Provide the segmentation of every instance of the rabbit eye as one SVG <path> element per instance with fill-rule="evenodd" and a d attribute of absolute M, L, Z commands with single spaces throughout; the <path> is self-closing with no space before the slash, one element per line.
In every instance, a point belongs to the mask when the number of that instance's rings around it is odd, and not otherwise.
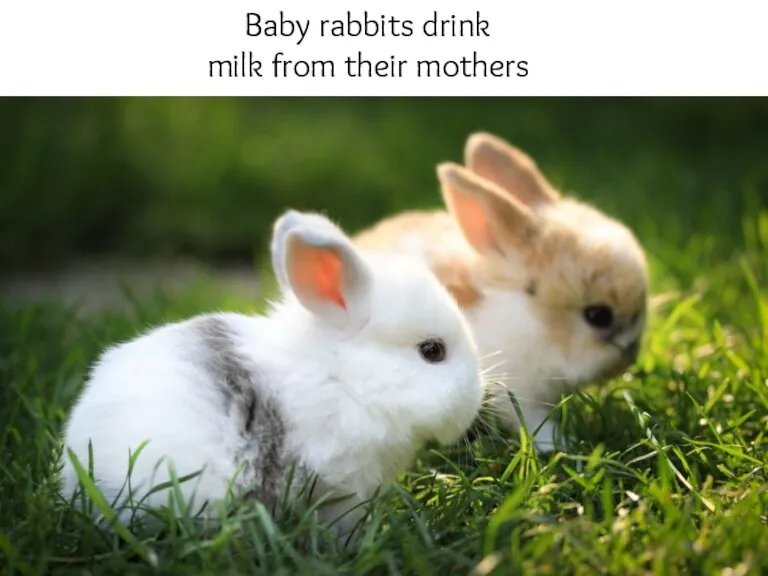
<path fill-rule="evenodd" d="M 610 307 L 603 305 L 593 305 L 584 308 L 583 312 L 585 320 L 592 326 L 595 328 L 602 329 L 609 328 L 613 322 L 613 312 Z"/>
<path fill-rule="evenodd" d="M 446 350 L 444 342 L 440 339 L 428 339 L 419 344 L 419 350 L 420 354 L 424 360 L 430 363 L 438 363 L 444 361 L 446 354 Z"/>

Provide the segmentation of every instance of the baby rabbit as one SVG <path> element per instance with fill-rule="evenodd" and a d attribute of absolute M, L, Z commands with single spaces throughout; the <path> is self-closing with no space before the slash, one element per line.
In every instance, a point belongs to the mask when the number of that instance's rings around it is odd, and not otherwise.
<path fill-rule="evenodd" d="M 139 501 L 155 485 L 169 480 L 169 463 L 179 477 L 203 471 L 180 487 L 192 510 L 224 500 L 231 479 L 235 492 L 247 492 L 267 505 L 274 503 L 284 487 L 289 468 L 316 481 L 315 494 L 352 495 L 344 510 L 326 512 L 326 522 L 370 497 L 379 485 L 394 481 L 426 441 L 453 442 L 468 429 L 480 408 L 482 391 L 475 346 L 470 330 L 453 298 L 421 263 L 385 254 L 363 255 L 342 231 L 322 215 L 288 211 L 275 223 L 271 248 L 273 267 L 284 297 L 266 316 L 248 316 L 231 313 L 208 314 L 155 328 L 131 341 L 109 348 L 99 359 L 66 424 L 62 492 L 70 498 L 78 486 L 77 474 L 65 449 L 71 449 L 86 470 L 92 443 L 94 481 L 110 503 L 124 489 L 130 456 L 145 440 L 149 441 L 137 458 L 130 478 L 134 501 Z M 153 506 L 169 504 L 168 490 L 152 493 L 144 503 Z M 340 523 L 342 533 L 354 524 L 354 513 Z M 121 520 L 128 520 L 132 511 L 125 510 Z M 301 488 L 302 477 L 292 483 Z"/>
<path fill-rule="evenodd" d="M 570 388 L 619 374 L 636 360 L 646 319 L 648 283 L 645 255 L 633 233 L 621 223 L 587 204 L 560 195 L 525 153 L 487 132 L 470 135 L 465 146 L 465 167 L 447 162 L 436 168 L 448 212 L 407 212 L 390 218 L 357 235 L 355 244 L 367 249 L 419 255 L 459 302 L 473 329 L 485 367 L 517 396 L 529 431 L 540 430 L 534 442 L 541 451 L 553 450 L 556 427 L 547 417 L 562 392 Z M 505 389 L 495 388 L 493 402 L 504 423 L 517 428 L 520 424 Z"/>

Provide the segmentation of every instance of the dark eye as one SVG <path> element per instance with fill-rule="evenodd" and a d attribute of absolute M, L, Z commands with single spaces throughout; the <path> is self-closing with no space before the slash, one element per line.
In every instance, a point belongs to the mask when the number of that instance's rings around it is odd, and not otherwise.
<path fill-rule="evenodd" d="M 593 327 L 602 329 L 611 327 L 613 320 L 613 312 L 610 307 L 603 305 L 595 305 L 584 308 L 584 319 Z"/>
<path fill-rule="evenodd" d="M 419 352 L 423 359 L 431 363 L 438 363 L 444 361 L 446 354 L 446 350 L 444 342 L 439 339 L 429 339 L 419 344 Z"/>

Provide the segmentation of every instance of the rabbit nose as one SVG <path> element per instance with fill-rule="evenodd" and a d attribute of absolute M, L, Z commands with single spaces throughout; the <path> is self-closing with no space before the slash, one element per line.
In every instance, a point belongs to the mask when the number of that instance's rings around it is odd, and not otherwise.
<path fill-rule="evenodd" d="M 621 335 L 627 331 L 627 324 L 625 320 L 620 318 L 616 318 L 613 324 L 610 328 L 603 330 L 601 336 L 603 340 L 610 343 L 614 343 L 618 340 L 620 340 Z"/>
<path fill-rule="evenodd" d="M 622 354 L 628 361 L 634 362 L 637 358 L 639 354 L 640 344 L 640 340 L 641 339 L 637 338 L 629 344 L 629 345 L 622 349 Z"/>
<path fill-rule="evenodd" d="M 632 332 L 642 320 L 642 315 L 640 311 L 637 311 L 631 314 L 622 314 L 615 317 L 614 323 L 610 330 L 610 337 L 616 338 L 625 333 Z"/>

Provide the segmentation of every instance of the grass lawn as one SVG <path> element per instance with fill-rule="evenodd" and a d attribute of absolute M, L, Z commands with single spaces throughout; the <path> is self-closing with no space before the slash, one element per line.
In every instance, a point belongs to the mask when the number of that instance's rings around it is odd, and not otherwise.
<path fill-rule="evenodd" d="M 323 527 L 298 511 L 277 527 L 254 502 L 238 507 L 220 529 L 202 530 L 188 519 L 169 521 L 161 533 L 149 536 L 96 530 L 92 519 L 57 499 L 55 459 L 60 449 L 59 430 L 93 360 L 108 343 L 131 337 L 149 325 L 215 309 L 258 311 L 261 302 L 239 302 L 210 288 L 204 279 L 182 297 L 135 300 L 132 311 L 82 316 L 56 302 L 0 312 L 0 572 L 7 574 L 409 574 L 756 574 L 768 572 L 768 438 L 768 212 L 748 211 L 734 227 L 743 229 L 741 237 L 682 232 L 673 238 L 659 222 L 685 210 L 688 200 L 675 203 L 670 182 L 670 206 L 642 204 L 641 187 L 630 171 L 626 176 L 625 210 L 644 211 L 647 225 L 638 232 L 649 249 L 656 305 L 643 353 L 634 369 L 602 387 L 592 387 L 564 402 L 566 425 L 575 438 L 564 453 L 536 456 L 529 443 L 492 426 L 478 427 L 471 446 L 431 447 L 423 452 L 407 474 L 375 502 L 364 538 L 346 549 L 333 543 Z M 724 201 L 719 183 L 704 198 L 721 198 L 711 209 L 714 222 Z"/>
<path fill-rule="evenodd" d="M 768 514 L 766 488 L 768 409 L 768 309 L 766 252 L 755 246 L 752 254 L 707 270 L 707 276 L 687 290 L 661 293 L 644 355 L 632 373 L 566 402 L 567 422 L 577 438 L 565 453 L 539 458 L 528 445 L 491 428 L 479 430 L 472 446 L 426 450 L 405 477 L 377 501 L 365 539 L 347 550 L 329 544 L 322 528 L 297 515 L 278 528 L 266 519 L 258 506 L 244 506 L 219 530 L 199 532 L 191 522 L 170 522 L 163 534 L 137 539 L 126 533 L 101 534 L 82 513 L 55 499 L 53 456 L 58 452 L 60 425 L 83 380 L 87 366 L 106 342 L 128 337 L 146 325 L 214 308 L 257 310 L 208 291 L 204 282 L 173 303 L 161 296 L 135 304 L 134 313 L 77 318 L 72 311 L 53 304 L 1 312 L 0 355 L 2 436 L 0 458 L 0 557 L 6 568 L 17 573 L 212 573 L 317 574 L 358 573 L 427 574 L 693 573 L 749 574 L 768 569 Z M 656 284 L 674 284 L 674 278 L 662 276 Z M 764 217 L 762 242 L 768 242 Z"/>

